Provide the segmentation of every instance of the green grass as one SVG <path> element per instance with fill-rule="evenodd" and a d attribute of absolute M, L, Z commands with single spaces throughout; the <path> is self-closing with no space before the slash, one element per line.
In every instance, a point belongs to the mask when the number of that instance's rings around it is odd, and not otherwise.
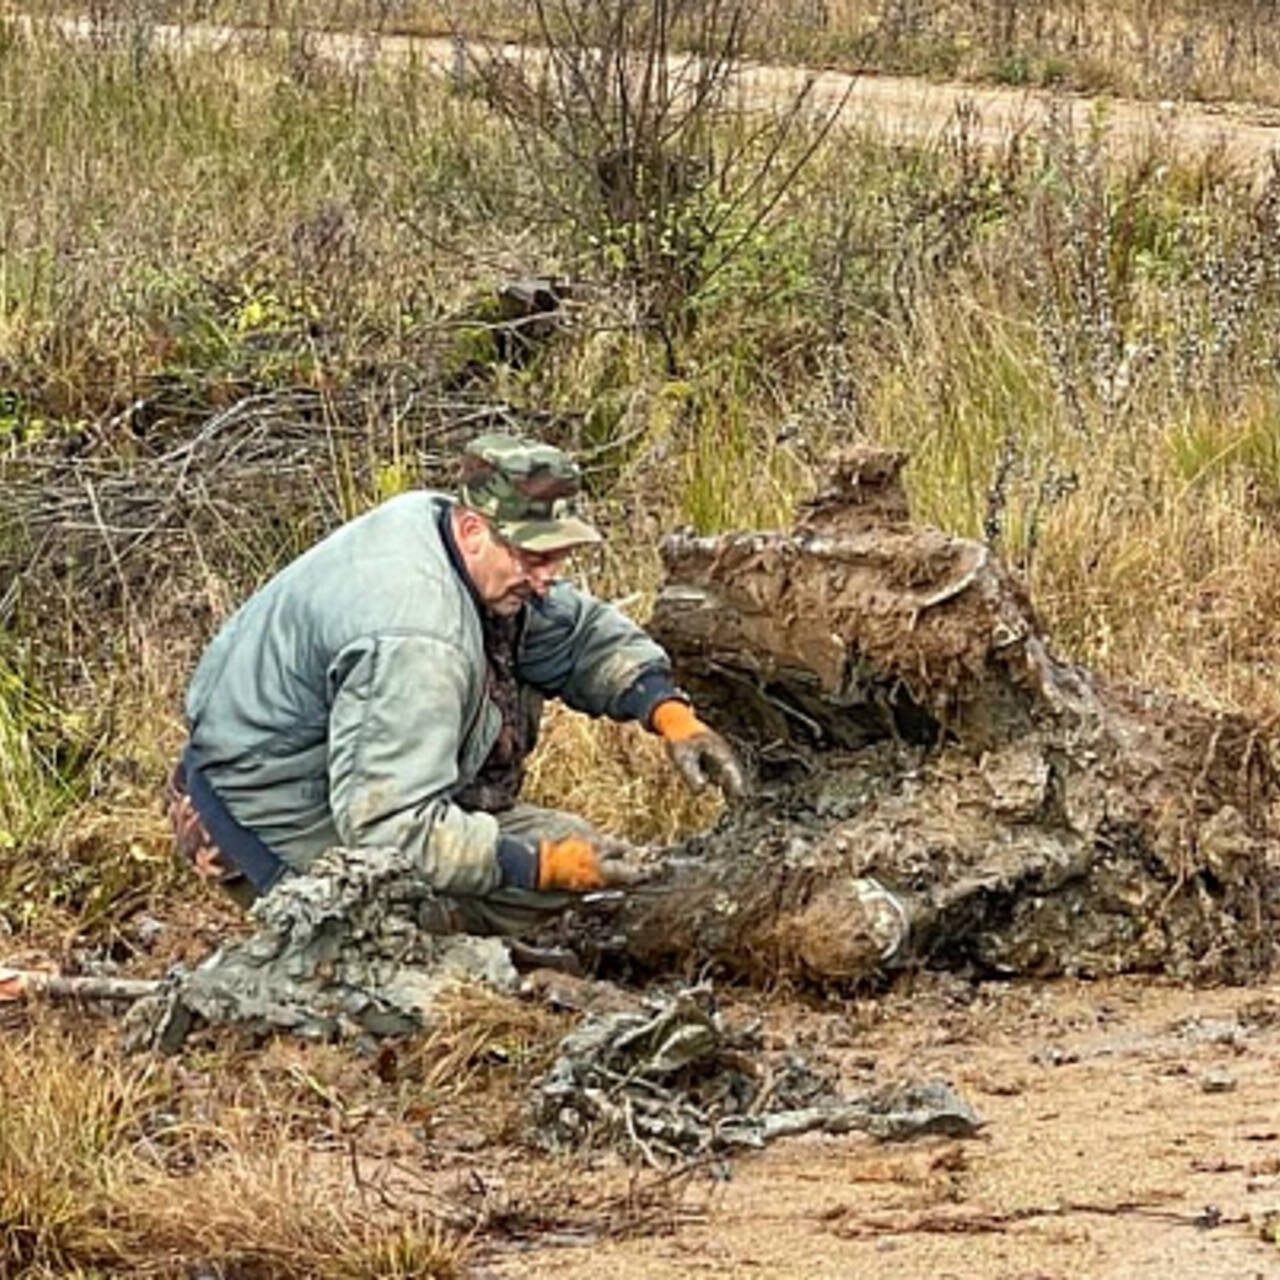
<path fill-rule="evenodd" d="M 86 724 L 39 692 L 21 668 L 5 660 L 0 649 L 0 858 L 49 826 L 83 795 L 82 779 L 86 763 L 93 752 Z"/>

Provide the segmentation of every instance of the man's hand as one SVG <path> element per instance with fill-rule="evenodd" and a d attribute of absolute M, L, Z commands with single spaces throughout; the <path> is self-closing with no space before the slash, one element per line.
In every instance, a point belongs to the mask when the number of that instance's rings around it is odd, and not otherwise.
<path fill-rule="evenodd" d="M 652 714 L 652 726 L 665 739 L 670 758 L 689 786 L 696 792 L 702 790 L 708 780 L 715 782 L 728 797 L 739 798 L 746 792 L 741 768 L 727 742 L 698 718 L 689 705 L 677 699 L 670 699 L 659 704 Z"/>

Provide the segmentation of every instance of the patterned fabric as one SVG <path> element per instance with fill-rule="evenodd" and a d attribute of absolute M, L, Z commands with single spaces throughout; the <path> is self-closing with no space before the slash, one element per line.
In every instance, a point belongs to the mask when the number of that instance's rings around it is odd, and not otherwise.
<path fill-rule="evenodd" d="M 460 495 L 465 504 L 491 518 L 503 540 L 532 552 L 549 552 L 602 541 L 600 533 L 576 515 L 574 503 L 580 488 L 580 472 L 577 464 L 559 449 L 532 439 L 489 433 L 472 440 L 464 453 Z"/>
<path fill-rule="evenodd" d="M 175 768 L 166 786 L 164 798 L 166 810 L 175 838 L 175 848 L 178 855 L 191 864 L 202 879 L 219 882 L 234 878 L 239 875 L 224 862 L 219 849 L 210 836 L 187 791 L 186 776 L 184 766 L 180 762 Z"/>
<path fill-rule="evenodd" d="M 508 810 L 515 804 L 524 779 L 526 758 L 533 745 L 534 727 L 522 704 L 519 682 L 516 675 L 516 661 L 520 624 L 519 617 L 500 617 L 484 610 L 482 617 L 487 664 L 487 695 L 501 713 L 501 728 L 488 757 L 473 780 L 452 798 L 465 810 L 498 813 Z"/>

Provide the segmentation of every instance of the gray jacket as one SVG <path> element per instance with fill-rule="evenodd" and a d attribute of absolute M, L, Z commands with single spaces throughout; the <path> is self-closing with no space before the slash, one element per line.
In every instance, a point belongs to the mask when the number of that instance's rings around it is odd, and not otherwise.
<path fill-rule="evenodd" d="M 486 695 L 486 664 L 478 600 L 449 553 L 441 522 L 453 499 L 421 491 L 401 495 L 341 527 L 271 579 L 226 622 L 201 659 L 185 699 L 192 758 L 234 816 L 297 870 L 333 844 L 414 848 L 436 887 L 447 894 L 484 894 L 500 883 L 497 821 L 489 813 L 461 811 L 450 798 L 474 778 L 493 746 L 502 716 Z M 645 717 L 671 684 L 667 657 L 660 647 L 618 611 L 559 581 L 542 600 L 527 606 L 516 666 L 519 681 L 589 714 L 624 719 Z"/>

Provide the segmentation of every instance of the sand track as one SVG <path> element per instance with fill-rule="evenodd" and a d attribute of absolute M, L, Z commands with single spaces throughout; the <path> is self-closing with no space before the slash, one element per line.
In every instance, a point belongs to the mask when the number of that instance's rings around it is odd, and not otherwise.
<path fill-rule="evenodd" d="M 1118 156 L 1139 153 L 1154 138 L 1165 138 L 1177 153 L 1192 159 L 1219 152 L 1224 162 L 1261 176 L 1269 171 L 1272 155 L 1280 146 L 1280 111 L 1245 103 L 1203 104 L 1100 98 L 873 74 L 851 75 L 843 72 L 800 67 L 748 64 L 740 75 L 739 91 L 745 104 L 756 110 L 789 102 L 807 80 L 813 79 L 810 102 L 817 111 L 841 109 L 843 125 L 869 128 L 907 144 L 939 139 L 953 124 L 960 109 L 970 112 L 970 135 L 993 147 L 1040 123 L 1051 108 L 1074 129 L 1085 131 L 1093 120 L 1104 126 L 1107 146 Z M 536 50 L 473 44 L 465 52 L 450 38 L 315 31 L 309 46 L 316 56 L 349 65 L 417 59 L 447 75 L 456 74 L 469 58 L 483 59 L 496 51 L 506 58 L 537 57 Z M 233 50 L 289 38 L 285 33 L 206 24 L 158 25 L 145 29 L 155 47 Z M 45 23 L 70 42 L 100 44 L 114 27 L 85 17 L 65 17 Z M 131 27 L 121 22 L 113 30 L 130 39 Z"/>
<path fill-rule="evenodd" d="M 636 1280 L 660 1277 L 853 1277 L 904 1280 L 1242 1280 L 1280 1275 L 1280 1249 L 1261 1240 L 1251 1217 L 1280 1203 L 1280 1109 L 1276 1106 L 1280 1045 L 1280 986 L 1191 992 L 1148 979 L 1122 978 L 1098 983 L 1029 981 L 973 987 L 946 979 L 877 1003 L 875 1025 L 859 1032 L 850 1013 L 774 1010 L 768 1021 L 809 1051 L 823 1045 L 849 1081 L 917 1075 L 952 1079 L 989 1122 L 984 1134 L 965 1143 L 935 1137 L 895 1146 L 859 1137 L 790 1139 L 733 1163 L 730 1180 L 691 1186 L 684 1205 L 705 1215 L 662 1232 L 629 1240 L 491 1254 L 479 1274 L 494 1277 Z"/>

